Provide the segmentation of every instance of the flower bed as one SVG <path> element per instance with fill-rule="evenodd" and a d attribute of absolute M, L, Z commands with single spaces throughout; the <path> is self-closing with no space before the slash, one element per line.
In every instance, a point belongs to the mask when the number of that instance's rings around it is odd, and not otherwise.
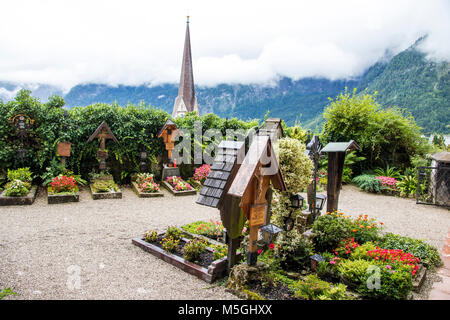
<path fill-rule="evenodd" d="M 132 239 L 132 243 L 140 247 L 146 251 L 167 262 L 209 283 L 211 283 L 225 275 L 227 267 L 226 251 L 224 252 L 221 247 L 194 236 L 190 236 L 181 232 L 182 231 L 174 227 L 169 227 L 165 233 L 158 233 L 155 231 L 149 231 L 141 238 L 136 238 Z"/>
<path fill-rule="evenodd" d="M 134 192 L 139 196 L 137 197 L 161 197 L 165 195 L 160 191 L 160 185 L 155 182 L 152 174 L 145 173 L 141 173 L 137 175 L 136 181 L 132 181 L 132 188 Z"/>
<path fill-rule="evenodd" d="M 122 199 L 122 193 L 118 185 L 113 181 L 112 177 L 106 176 L 95 179 L 90 185 L 90 188 L 93 200 L 104 199 Z"/>
<path fill-rule="evenodd" d="M 240 297 L 246 299 L 309 299 L 316 300 L 365 299 L 402 300 L 414 298 L 412 292 L 419 292 L 427 272 L 427 267 L 432 268 L 441 264 L 438 250 L 421 240 L 391 234 L 381 235 L 382 223 L 362 214 L 353 218 L 340 212 L 332 212 L 318 217 L 313 226 L 314 237 L 307 241 L 302 235 L 294 236 L 295 229 L 289 233 L 291 241 L 287 242 L 286 232 L 281 232 L 273 243 L 266 248 L 258 250 L 258 262 L 257 266 L 238 265 L 234 267 L 226 287 Z M 322 257 L 314 263 L 311 258 L 314 254 L 315 259 Z"/>
<path fill-rule="evenodd" d="M 180 177 L 176 176 L 168 176 L 165 181 L 162 181 L 162 185 L 167 189 L 174 195 L 177 196 L 190 195 L 194 195 L 198 192 L 193 188 Z"/>
<path fill-rule="evenodd" d="M 50 185 L 47 189 L 47 200 L 48 204 L 52 204 L 72 202 L 79 202 L 79 190 L 76 179 L 72 176 L 60 175 L 52 179 Z"/>
<path fill-rule="evenodd" d="M 0 205 L 4 206 L 7 205 L 31 205 L 34 201 L 37 191 L 37 187 L 32 185 L 32 174 L 28 168 L 20 168 L 16 170 L 8 170 L 7 178 L 9 182 L 4 186 L 4 191 L 1 192 L 0 197 Z"/>

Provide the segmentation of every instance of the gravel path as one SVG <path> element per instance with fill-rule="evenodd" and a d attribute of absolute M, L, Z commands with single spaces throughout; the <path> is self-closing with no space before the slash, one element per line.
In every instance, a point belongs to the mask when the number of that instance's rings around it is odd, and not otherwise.
<path fill-rule="evenodd" d="M 131 238 L 141 235 L 146 229 L 156 228 L 162 231 L 169 225 L 181 225 L 198 220 L 220 219 L 217 210 L 194 204 L 196 196 L 174 197 L 164 190 L 165 198 L 138 199 L 130 188 L 123 188 L 123 200 L 92 200 L 88 191 L 82 191 L 79 203 L 48 205 L 44 194 L 40 193 L 32 206 L 18 206 L 0 207 L 0 288 L 9 287 L 19 294 L 5 299 L 236 299 L 236 297 L 226 292 L 223 287 L 214 287 L 178 269 L 131 244 Z M 450 214 L 448 210 L 429 206 L 416 205 L 414 200 L 380 196 L 359 192 L 355 187 L 345 186 L 340 196 L 340 209 L 349 214 L 367 213 L 385 223 L 387 231 L 424 239 L 441 249 L 450 225 Z"/>

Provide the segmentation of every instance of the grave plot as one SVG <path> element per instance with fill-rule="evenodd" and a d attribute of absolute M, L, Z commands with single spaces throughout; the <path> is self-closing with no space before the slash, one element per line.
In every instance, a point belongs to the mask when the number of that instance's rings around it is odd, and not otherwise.
<path fill-rule="evenodd" d="M 160 197 L 165 196 L 160 190 L 160 185 L 155 182 L 152 174 L 146 173 L 140 173 L 132 183 L 132 189 L 137 195 L 137 196 L 141 198 Z"/>
<path fill-rule="evenodd" d="M 4 189 L 0 194 L 0 206 L 15 205 L 31 205 L 35 200 L 38 188 L 36 185 L 32 185 L 32 174 L 28 168 L 20 168 L 16 170 L 8 170 L 8 182 L 5 184 Z"/>
<path fill-rule="evenodd" d="M 104 120 L 87 141 L 88 143 L 96 139 L 100 139 L 100 145 L 97 156 L 100 161 L 99 166 L 99 173 L 91 175 L 91 181 L 90 188 L 92 196 L 94 200 L 105 199 L 122 199 L 122 193 L 118 185 L 114 181 L 113 176 L 108 174 L 105 172 L 106 166 L 106 160 L 108 157 L 108 152 L 106 148 L 106 140 L 112 140 L 117 143 L 119 142 L 105 121 Z"/>

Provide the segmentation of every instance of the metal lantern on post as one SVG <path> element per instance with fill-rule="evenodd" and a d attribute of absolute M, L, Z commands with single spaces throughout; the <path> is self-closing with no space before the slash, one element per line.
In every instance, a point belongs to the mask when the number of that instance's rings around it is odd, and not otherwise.
<path fill-rule="evenodd" d="M 295 194 L 290 197 L 291 204 L 290 207 L 296 209 L 301 209 L 303 206 L 304 201 L 304 197 L 303 197 L 299 194 Z"/>
<path fill-rule="evenodd" d="M 271 223 L 270 223 L 263 226 L 259 229 L 261 231 L 264 241 L 267 245 L 269 245 L 275 241 L 277 234 L 283 230 L 277 226 Z"/>
<path fill-rule="evenodd" d="M 323 208 L 326 201 L 326 196 L 321 194 L 317 194 L 316 197 L 315 208 L 317 211 L 317 213 L 321 211 Z"/>
<path fill-rule="evenodd" d="M 322 261 L 325 261 L 325 258 L 322 256 L 318 254 L 314 254 L 316 255 L 310 256 L 311 262 L 311 267 L 312 271 L 315 271 L 316 268 L 318 263 Z"/>

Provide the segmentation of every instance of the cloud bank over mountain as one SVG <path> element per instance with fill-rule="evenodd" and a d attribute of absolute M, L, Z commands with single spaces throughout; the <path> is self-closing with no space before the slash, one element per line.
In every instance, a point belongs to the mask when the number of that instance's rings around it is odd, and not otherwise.
<path fill-rule="evenodd" d="M 407 48 L 419 37 L 429 34 L 420 47 L 432 60 L 450 60 L 450 3 L 446 0 L 423 1 L 419 0 L 317 1 L 244 1 L 230 0 L 225 2 L 207 1 L 140 1 L 136 0 L 120 1 L 49 0 L 45 1 L 7 0 L 2 2 L 2 18 L 0 22 L 0 80 L 27 83 L 46 83 L 67 89 L 79 83 L 94 83 L 138 85 L 144 83 L 158 84 L 178 82 L 183 48 L 186 14 L 191 16 L 190 25 L 195 81 L 198 86 L 213 86 L 219 83 L 269 83 L 282 75 L 295 79 L 306 77 L 325 77 L 330 79 L 351 78 L 357 76 L 387 54 L 395 54 Z"/>

